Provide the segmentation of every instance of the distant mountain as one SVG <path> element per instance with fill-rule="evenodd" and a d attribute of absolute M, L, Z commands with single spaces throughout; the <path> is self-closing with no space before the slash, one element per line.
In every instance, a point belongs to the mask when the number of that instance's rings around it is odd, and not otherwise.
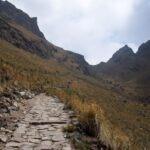
<path fill-rule="evenodd" d="M 97 65 L 92 67 L 90 72 L 92 76 L 101 81 L 104 81 L 105 85 L 107 83 L 105 86 L 111 87 L 113 89 L 117 92 L 121 93 L 127 96 L 128 95 L 133 96 L 133 99 L 135 99 L 138 101 L 147 102 L 145 103 L 150 103 L 150 41 L 146 41 L 148 42 L 142 44 L 139 48 L 137 52 L 138 53 L 134 53 L 130 47 L 126 46 L 123 47 L 116 52 L 109 61 L 105 63 L 103 62 Z"/>
<path fill-rule="evenodd" d="M 131 48 L 130 48 L 126 45 L 117 51 L 107 63 L 101 63 L 98 65 L 96 65 L 93 71 L 93 75 L 98 78 L 98 77 L 102 77 L 106 75 L 107 76 L 114 79 L 119 80 L 126 80 L 130 79 L 130 78 L 134 72 L 137 72 L 138 70 L 136 63 L 136 57 L 134 53 Z"/>
<path fill-rule="evenodd" d="M 98 78 L 102 78 L 105 76 L 106 76 L 114 80 L 125 81 L 127 81 L 138 78 L 141 74 L 141 77 L 147 71 L 149 71 L 150 67 L 150 41 L 148 41 L 140 46 L 137 53 L 134 53 L 132 49 L 129 47 L 127 45 L 118 50 L 107 63 L 101 63 L 95 66 L 94 67 L 93 71 L 93 75 Z"/>

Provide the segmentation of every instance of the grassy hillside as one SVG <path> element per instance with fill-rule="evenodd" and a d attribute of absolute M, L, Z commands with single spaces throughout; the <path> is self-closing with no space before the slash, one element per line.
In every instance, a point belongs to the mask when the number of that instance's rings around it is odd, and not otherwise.
<path fill-rule="evenodd" d="M 140 103 L 133 101 L 131 101 L 125 97 L 102 84 L 103 82 L 98 81 L 93 78 L 74 71 L 70 70 L 61 63 L 58 62 L 54 59 L 46 60 L 39 57 L 35 55 L 18 48 L 7 42 L 3 40 L 0 40 L 0 78 L 1 86 L 0 88 L 1 92 L 7 90 L 16 88 L 21 89 L 28 89 L 33 90 L 39 92 L 47 92 L 48 94 L 55 95 L 59 97 L 70 107 L 75 110 L 84 129 L 87 133 L 93 136 L 98 136 L 101 142 L 110 147 L 114 149 L 123 149 L 140 150 L 146 148 L 150 148 L 150 142 L 149 144 L 150 136 L 150 123 L 149 114 L 150 106 L 145 104 Z"/>

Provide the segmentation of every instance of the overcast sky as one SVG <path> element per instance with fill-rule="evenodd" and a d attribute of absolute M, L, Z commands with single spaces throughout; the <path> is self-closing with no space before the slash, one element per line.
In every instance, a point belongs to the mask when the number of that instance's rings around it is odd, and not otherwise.
<path fill-rule="evenodd" d="M 107 61 L 112 55 L 118 49 L 126 44 L 133 48 L 134 51 L 137 51 L 137 47 L 142 43 L 150 39 L 150 0 L 8 0 L 19 8 L 26 12 L 32 17 L 38 16 L 38 23 L 40 28 L 45 35 L 48 40 L 54 44 L 62 47 L 65 49 L 73 51 L 84 55 L 86 60 L 91 64 L 96 64 L 102 61 Z"/>

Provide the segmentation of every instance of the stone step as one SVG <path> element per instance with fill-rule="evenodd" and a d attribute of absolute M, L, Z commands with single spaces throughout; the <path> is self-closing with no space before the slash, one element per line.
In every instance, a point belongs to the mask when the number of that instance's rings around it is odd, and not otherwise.
<path fill-rule="evenodd" d="M 36 126 L 41 125 L 45 125 L 58 124 L 66 124 L 68 122 L 66 121 L 54 121 L 50 122 L 31 122 L 28 124 Z"/>

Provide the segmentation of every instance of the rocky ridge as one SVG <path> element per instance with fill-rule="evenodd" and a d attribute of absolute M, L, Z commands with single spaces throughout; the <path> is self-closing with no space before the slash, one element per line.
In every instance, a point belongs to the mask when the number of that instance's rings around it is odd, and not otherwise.
<path fill-rule="evenodd" d="M 7 1 L 0 1 L 0 17 L 4 19 L 5 20 L 6 20 L 11 23 L 16 22 L 17 24 L 22 26 L 28 30 L 29 30 L 38 36 L 42 38 L 45 38 L 44 35 L 39 29 L 37 22 L 37 18 L 35 17 L 32 18 L 30 17 L 25 13 L 21 10 L 16 8 L 16 7 Z"/>

